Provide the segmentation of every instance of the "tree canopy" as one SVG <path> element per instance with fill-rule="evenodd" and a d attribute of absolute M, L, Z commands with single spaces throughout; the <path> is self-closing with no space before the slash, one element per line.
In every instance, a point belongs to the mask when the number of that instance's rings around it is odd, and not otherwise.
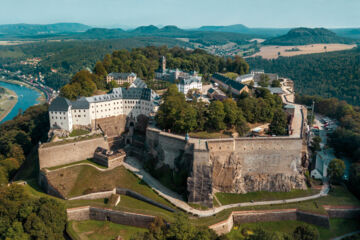
<path fill-rule="evenodd" d="M 63 232 L 65 228 L 66 220 L 66 216 L 65 205 L 58 201 L 53 199 L 47 198 L 31 199 L 25 192 L 22 186 L 13 184 L 8 187 L 6 186 L 0 187 L 0 239 L 63 239 Z"/>

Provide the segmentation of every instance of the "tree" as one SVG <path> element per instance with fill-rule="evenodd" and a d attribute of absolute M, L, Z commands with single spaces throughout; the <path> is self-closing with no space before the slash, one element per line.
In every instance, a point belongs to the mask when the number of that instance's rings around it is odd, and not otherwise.
<path fill-rule="evenodd" d="M 276 135 L 285 135 L 286 133 L 286 128 L 287 122 L 286 115 L 282 109 L 279 109 L 274 112 L 274 114 L 273 119 L 270 124 L 269 127 L 270 133 Z"/>
<path fill-rule="evenodd" d="M 223 103 L 217 100 L 210 103 L 209 110 L 209 125 L 210 129 L 216 130 L 220 130 L 225 129 L 225 125 L 224 120 L 225 116 L 224 107 Z"/>
<path fill-rule="evenodd" d="M 60 91 L 61 91 L 61 95 L 65 97 L 73 100 L 80 96 L 92 96 L 95 92 L 97 89 L 97 87 L 95 83 L 96 79 L 96 76 L 95 76 L 88 71 L 86 70 L 81 70 L 81 71 L 75 74 L 72 78 L 69 84 L 65 85 Z"/>
<path fill-rule="evenodd" d="M 267 87 L 269 86 L 269 82 L 270 80 L 269 76 L 265 74 L 261 74 L 259 84 L 261 87 Z"/>
<path fill-rule="evenodd" d="M 334 158 L 329 164 L 327 172 L 328 172 L 328 176 L 329 176 L 332 183 L 338 183 L 340 182 L 343 175 L 344 175 L 345 169 L 345 162 L 340 159 Z"/>
<path fill-rule="evenodd" d="M 105 68 L 102 62 L 98 61 L 95 66 L 94 71 L 95 74 L 99 76 L 103 77 L 107 76 L 107 73 Z"/>
<path fill-rule="evenodd" d="M 318 230 L 314 227 L 309 225 L 302 225 L 300 226 L 299 226 L 294 230 L 293 235 L 294 240 L 315 240 L 319 239 L 319 234 Z"/>
<path fill-rule="evenodd" d="M 224 100 L 223 104 L 225 115 L 224 122 L 230 127 L 234 126 L 238 118 L 240 113 L 235 101 L 233 99 L 229 98 L 225 100 Z"/>
<path fill-rule="evenodd" d="M 310 149 L 315 153 L 321 150 L 321 148 L 320 144 L 322 141 L 321 137 L 317 136 L 316 136 L 312 139 Z"/>
<path fill-rule="evenodd" d="M 122 84 L 121 83 L 121 87 L 125 88 L 129 88 L 130 87 L 130 83 L 126 82 Z"/>
<path fill-rule="evenodd" d="M 255 229 L 253 234 L 250 235 L 245 238 L 247 240 L 282 240 L 284 239 L 281 235 L 277 233 L 273 233 L 269 232 L 266 231 L 261 228 L 256 228 L 258 229 Z"/>
<path fill-rule="evenodd" d="M 107 87 L 109 90 L 113 90 L 111 89 L 116 88 L 120 86 L 113 80 L 109 82 Z"/>
<path fill-rule="evenodd" d="M 281 87 L 280 81 L 276 79 L 272 81 L 271 86 L 272 87 Z"/>

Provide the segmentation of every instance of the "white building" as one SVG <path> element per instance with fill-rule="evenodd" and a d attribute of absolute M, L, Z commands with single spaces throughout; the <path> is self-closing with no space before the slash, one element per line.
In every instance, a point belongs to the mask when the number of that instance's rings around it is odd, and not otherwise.
<path fill-rule="evenodd" d="M 109 73 L 106 78 L 107 83 L 112 82 L 110 81 L 114 81 L 119 85 L 123 85 L 121 84 L 127 83 L 131 84 L 137 79 L 137 75 L 134 73 L 121 73 L 111 72 L 113 73 Z"/>
<path fill-rule="evenodd" d="M 131 88 L 127 89 L 123 88 L 114 88 L 111 93 L 89 97 L 84 97 L 72 102 L 65 98 L 59 97 L 53 100 L 49 108 L 50 128 L 55 129 L 62 129 L 70 132 L 74 129 L 72 128 L 81 126 L 93 129 L 96 124 L 96 120 L 121 115 L 131 115 L 135 118 L 141 114 L 148 116 L 153 115 L 157 110 L 159 97 L 151 89 L 145 88 Z"/>
<path fill-rule="evenodd" d="M 315 178 L 316 179 L 322 179 L 327 177 L 328 173 L 327 174 L 328 166 L 333 158 L 334 160 L 335 156 L 333 150 L 334 149 L 323 149 L 323 150 L 318 152 L 316 156 L 316 162 L 315 167 L 311 172 L 311 177 Z"/>
<path fill-rule="evenodd" d="M 254 81 L 255 73 L 251 73 L 249 74 L 241 75 L 236 78 L 236 81 L 242 83 L 247 83 L 253 81 Z"/>
<path fill-rule="evenodd" d="M 192 76 L 188 78 L 181 78 L 179 83 L 177 84 L 178 90 L 186 95 L 187 94 L 189 90 L 194 89 L 199 90 L 201 93 L 202 89 L 202 85 L 201 76 Z"/>

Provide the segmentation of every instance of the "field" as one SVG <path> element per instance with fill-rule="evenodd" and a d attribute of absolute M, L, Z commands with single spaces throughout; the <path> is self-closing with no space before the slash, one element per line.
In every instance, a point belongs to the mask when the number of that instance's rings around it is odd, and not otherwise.
<path fill-rule="evenodd" d="M 312 44 L 310 45 L 287 46 L 265 46 L 261 47 L 260 52 L 257 53 L 249 57 L 251 57 L 262 56 L 263 58 L 268 59 L 275 59 L 279 57 L 278 53 L 280 52 L 280 56 L 292 56 L 308 54 L 317 53 L 331 52 L 333 51 L 348 50 L 353 48 L 357 46 L 354 44 L 351 45 L 347 44 Z M 298 51 L 288 51 L 292 49 L 294 49 L 292 48 L 300 50 Z"/>
<path fill-rule="evenodd" d="M 34 41 L 0 41 L 0 46 L 6 46 L 17 45 L 29 43 L 31 43 Z"/>

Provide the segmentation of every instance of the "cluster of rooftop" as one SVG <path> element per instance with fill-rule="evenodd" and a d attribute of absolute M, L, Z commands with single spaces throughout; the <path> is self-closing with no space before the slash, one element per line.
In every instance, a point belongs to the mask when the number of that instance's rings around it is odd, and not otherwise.
<path fill-rule="evenodd" d="M 168 81 L 173 83 L 177 83 L 178 90 L 186 95 L 187 94 L 189 90 L 193 89 L 198 90 L 200 93 L 202 89 L 202 77 L 198 75 L 199 74 L 195 71 L 189 72 L 185 72 L 178 69 L 167 69 L 166 66 L 166 58 L 163 56 L 161 60 L 161 67 L 159 70 L 155 72 L 155 78 L 161 80 Z"/>

